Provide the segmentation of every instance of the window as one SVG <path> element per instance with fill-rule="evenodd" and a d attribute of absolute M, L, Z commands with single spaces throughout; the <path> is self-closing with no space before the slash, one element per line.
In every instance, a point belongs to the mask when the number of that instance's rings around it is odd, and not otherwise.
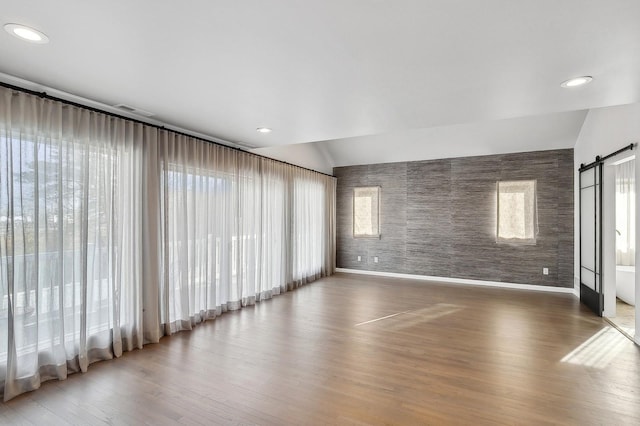
<path fill-rule="evenodd" d="M 112 331 L 114 253 L 119 249 L 114 241 L 115 227 L 109 215 L 119 208 L 116 196 L 119 187 L 116 164 L 120 161 L 118 151 L 107 144 L 83 143 L 68 139 L 38 138 L 27 135 L 20 138 L 0 137 L 0 238 L 0 335 L 12 326 L 14 330 L 16 365 L 35 365 L 37 359 L 50 359 L 42 354 L 66 344 L 77 348 L 79 336 L 84 332 L 93 345 L 107 345 Z M 6 363 L 11 350 L 7 338 L 0 340 L 0 364 Z M 80 323 L 80 315 L 84 315 L 84 323 Z"/>
<path fill-rule="evenodd" d="M 623 266 L 635 266 L 635 200 L 636 196 L 635 191 L 635 159 L 631 159 L 615 165 L 615 170 L 616 176 L 615 181 L 616 191 L 615 189 L 616 241 L 616 264 Z"/>
<path fill-rule="evenodd" d="M 321 274 L 323 263 L 322 253 L 325 247 L 322 236 L 326 234 L 325 221 L 325 189 L 322 184 L 311 176 L 304 176 L 294 179 L 293 192 L 293 216 L 292 221 L 293 253 L 293 278 L 295 282 L 302 282 L 306 277 L 315 276 Z"/>
<path fill-rule="evenodd" d="M 164 170 L 161 183 L 164 195 L 162 212 L 164 228 L 165 253 L 164 273 L 167 280 L 161 290 L 168 292 L 162 296 L 168 298 L 168 303 L 161 305 L 163 322 L 170 325 L 172 332 L 181 329 L 180 321 L 202 321 L 212 310 L 207 295 L 218 294 L 221 281 L 237 284 L 238 236 L 233 234 L 237 227 L 232 226 L 219 226 L 211 218 L 223 217 L 224 207 L 231 203 L 230 197 L 235 183 L 227 173 L 216 173 L 206 169 L 189 165 L 168 163 Z"/>
<path fill-rule="evenodd" d="M 362 187 L 354 188 L 353 209 L 353 233 L 354 237 L 379 237 L 380 233 L 379 226 L 379 209 L 380 187 Z"/>
<path fill-rule="evenodd" d="M 537 232 L 537 214 L 536 191 L 536 180 L 524 180 L 520 181 L 498 181 L 497 186 L 497 242 L 513 242 L 535 244 Z"/>
<path fill-rule="evenodd" d="M 72 371 L 85 371 L 90 363 L 132 350 L 227 311 L 250 305 L 333 272 L 335 247 L 335 178 L 173 133 L 0 86 L 0 401 L 39 387 L 42 380 L 65 377 Z"/>

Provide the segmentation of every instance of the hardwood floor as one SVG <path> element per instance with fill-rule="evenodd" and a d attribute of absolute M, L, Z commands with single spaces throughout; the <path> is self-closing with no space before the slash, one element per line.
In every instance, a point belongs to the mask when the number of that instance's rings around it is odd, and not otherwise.
<path fill-rule="evenodd" d="M 612 323 L 620 330 L 625 333 L 632 339 L 635 334 L 635 306 L 630 305 L 623 301 L 617 298 L 616 301 L 616 316 L 607 319 Z"/>
<path fill-rule="evenodd" d="M 0 424 L 255 424 L 266 425 L 303 424 L 375 425 L 382 424 L 600 424 L 611 425 L 640 424 L 640 349 L 585 308 L 571 295 L 465 286 L 345 274 L 337 274 L 250 308 L 226 314 L 191 331 L 180 333 L 115 360 L 91 364 L 88 373 L 71 375 L 66 381 L 47 382 L 40 389 L 0 405 Z"/>

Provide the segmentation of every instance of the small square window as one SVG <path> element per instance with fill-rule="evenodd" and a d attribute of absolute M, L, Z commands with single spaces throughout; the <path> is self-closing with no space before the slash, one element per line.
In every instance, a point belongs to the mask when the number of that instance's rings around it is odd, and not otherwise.
<path fill-rule="evenodd" d="M 380 237 L 379 217 L 380 187 L 362 187 L 354 188 L 353 205 L 353 233 L 354 237 Z"/>
<path fill-rule="evenodd" d="M 520 243 L 535 244 L 538 230 L 537 219 L 536 184 L 536 180 L 524 180 L 520 181 L 497 181 L 497 242 L 513 242 Z"/>

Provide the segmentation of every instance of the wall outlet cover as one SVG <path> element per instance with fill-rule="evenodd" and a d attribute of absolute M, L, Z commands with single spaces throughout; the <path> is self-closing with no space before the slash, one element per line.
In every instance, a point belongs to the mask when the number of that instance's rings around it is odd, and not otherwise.
<path fill-rule="evenodd" d="M 543 268 L 543 273 L 544 275 L 548 275 L 549 273 L 549 269 L 547 268 Z"/>

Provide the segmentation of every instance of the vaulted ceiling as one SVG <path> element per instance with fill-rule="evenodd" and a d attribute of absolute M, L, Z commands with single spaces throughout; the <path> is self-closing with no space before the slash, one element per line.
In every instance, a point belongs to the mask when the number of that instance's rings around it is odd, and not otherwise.
<path fill-rule="evenodd" d="M 296 154 L 322 156 L 317 168 L 356 163 L 487 154 L 573 146 L 587 109 L 640 102 L 640 0 L 522 0 L 282 0 L 102 1 L 0 0 L 0 24 L 21 23 L 45 32 L 52 42 L 44 45 L 28 44 L 4 32 L 0 36 L 0 71 L 5 81 L 12 76 L 108 105 L 124 104 L 154 113 L 152 119 L 256 149 L 260 152 L 296 162 Z M 587 86 L 569 89 L 559 87 L 562 81 L 582 74 L 595 77 Z M 273 128 L 270 134 L 256 133 L 257 126 Z"/>

